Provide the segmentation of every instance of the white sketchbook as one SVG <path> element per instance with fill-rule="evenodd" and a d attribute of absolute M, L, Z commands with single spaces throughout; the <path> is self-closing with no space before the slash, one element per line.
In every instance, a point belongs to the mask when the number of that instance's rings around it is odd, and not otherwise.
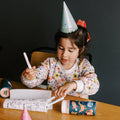
<path fill-rule="evenodd" d="M 19 109 L 23 110 L 25 106 L 28 109 L 26 110 L 34 111 L 47 112 L 48 109 L 52 109 L 52 104 L 51 106 L 47 106 L 47 103 L 51 101 L 51 91 L 47 90 L 43 90 L 27 89 L 14 89 L 10 90 L 10 98 L 5 100 L 3 104 L 3 108 L 15 109 Z"/>
<path fill-rule="evenodd" d="M 11 89 L 10 92 L 10 99 L 47 99 L 51 98 L 51 91 L 49 90 L 44 90 L 30 89 Z"/>

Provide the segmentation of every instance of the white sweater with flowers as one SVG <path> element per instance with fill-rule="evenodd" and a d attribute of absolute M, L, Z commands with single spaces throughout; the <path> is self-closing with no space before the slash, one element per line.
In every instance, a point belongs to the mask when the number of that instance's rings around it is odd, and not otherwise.
<path fill-rule="evenodd" d="M 64 85 L 65 84 L 69 82 L 74 81 L 77 83 L 77 89 L 74 91 L 72 91 L 68 94 L 75 96 L 81 97 L 84 98 L 88 98 L 89 95 L 93 95 L 94 94 L 98 91 L 99 87 L 99 82 L 95 73 L 94 67 L 91 65 L 87 59 L 83 59 L 81 63 L 79 65 L 79 60 L 78 58 L 75 64 L 71 69 L 67 70 L 64 69 L 61 65 L 60 60 L 59 62 L 58 58 L 48 58 L 35 70 L 37 73 L 37 77 L 33 80 L 27 80 L 24 76 L 20 77 L 22 78 L 22 83 L 31 88 L 37 86 L 38 86 L 45 80 L 47 80 L 48 88 L 54 91 L 55 90 L 59 87 Z"/>

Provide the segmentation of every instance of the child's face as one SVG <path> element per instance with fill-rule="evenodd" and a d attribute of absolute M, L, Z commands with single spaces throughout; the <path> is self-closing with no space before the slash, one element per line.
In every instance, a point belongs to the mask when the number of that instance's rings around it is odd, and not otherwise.
<path fill-rule="evenodd" d="M 69 69 L 75 64 L 76 60 L 79 55 L 79 49 L 74 43 L 72 44 L 70 40 L 71 39 L 65 38 L 61 38 L 59 44 L 58 42 L 57 51 L 57 56 L 59 60 L 60 60 L 63 67 L 67 69 Z"/>

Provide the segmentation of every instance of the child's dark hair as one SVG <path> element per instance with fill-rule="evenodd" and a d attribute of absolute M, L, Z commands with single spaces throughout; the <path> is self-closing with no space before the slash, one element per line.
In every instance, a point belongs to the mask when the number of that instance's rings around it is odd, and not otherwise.
<path fill-rule="evenodd" d="M 70 39 L 72 44 L 74 44 L 78 47 L 80 51 L 78 52 L 82 52 L 81 51 L 84 46 L 84 50 L 79 56 L 79 58 L 82 59 L 86 57 L 88 48 L 88 44 L 87 40 L 88 36 L 88 32 L 87 29 L 80 26 L 78 26 L 78 30 L 74 31 L 76 32 L 69 33 L 65 33 L 58 31 L 55 35 L 56 46 L 57 46 L 61 38 L 69 38 Z"/>

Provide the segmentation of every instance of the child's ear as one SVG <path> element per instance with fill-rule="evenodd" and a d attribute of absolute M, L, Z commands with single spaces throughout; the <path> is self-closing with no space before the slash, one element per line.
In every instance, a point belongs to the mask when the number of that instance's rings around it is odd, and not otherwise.
<path fill-rule="evenodd" d="M 85 48 L 85 46 L 83 46 L 80 52 L 80 55 L 84 52 Z"/>

